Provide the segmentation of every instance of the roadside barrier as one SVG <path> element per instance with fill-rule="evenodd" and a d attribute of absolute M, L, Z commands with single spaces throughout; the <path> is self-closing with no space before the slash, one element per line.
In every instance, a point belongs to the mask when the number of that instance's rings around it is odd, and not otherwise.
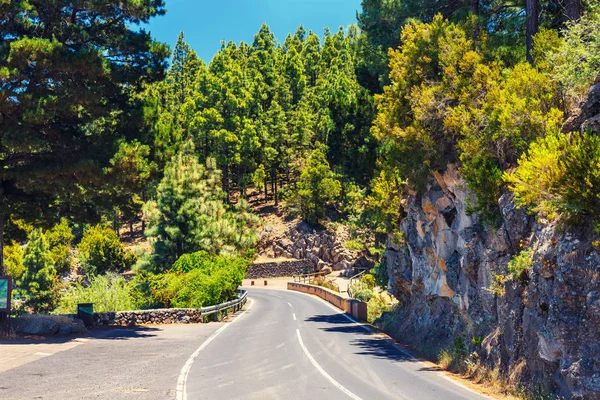
<path fill-rule="evenodd" d="M 109 325 L 130 326 L 150 324 L 155 324 L 202 323 L 211 318 L 211 316 L 216 315 L 216 319 L 231 312 L 237 312 L 244 306 L 247 301 L 247 290 L 238 290 L 238 298 L 227 302 L 212 306 L 195 309 L 191 308 L 177 308 L 146 310 L 94 313 L 94 321 L 95 325 Z"/>
<path fill-rule="evenodd" d="M 292 282 L 288 282 L 287 289 L 304 293 L 312 294 L 317 296 L 333 305 L 339 309 L 359 320 L 366 321 L 367 319 L 367 303 L 354 299 L 345 298 L 334 292 L 322 287 L 302 283 Z"/>

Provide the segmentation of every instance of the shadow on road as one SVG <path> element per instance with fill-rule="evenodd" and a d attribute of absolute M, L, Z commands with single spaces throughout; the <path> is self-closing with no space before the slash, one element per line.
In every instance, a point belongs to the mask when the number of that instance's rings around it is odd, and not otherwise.
<path fill-rule="evenodd" d="M 382 359 L 387 359 L 398 362 L 414 362 L 422 360 L 413 358 L 398 349 L 392 341 L 388 338 L 368 331 L 362 327 L 350 321 L 343 314 L 335 314 L 331 315 L 316 315 L 305 320 L 306 322 L 310 322 L 324 324 L 331 324 L 332 326 L 319 327 L 326 332 L 334 332 L 354 334 L 364 336 L 361 338 L 354 339 L 349 343 L 360 348 L 356 354 L 361 355 L 370 356 Z"/>
<path fill-rule="evenodd" d="M 332 315 L 316 315 L 305 320 L 307 322 L 322 323 L 335 324 L 336 326 L 321 328 L 320 329 L 327 332 L 354 333 L 355 334 L 369 334 L 369 332 L 357 325 L 351 322 L 345 317 L 341 314 L 336 314 Z"/>
<path fill-rule="evenodd" d="M 26 336 L 13 339 L 0 339 L 0 345 L 12 345 L 35 344 L 60 344 L 69 342 L 78 339 L 113 340 L 126 340 L 140 338 L 148 338 L 156 336 L 155 332 L 159 331 L 159 328 L 143 326 L 137 326 L 135 327 L 99 327 L 91 329 L 85 334 L 62 336 L 45 337 L 37 336 Z"/>
<path fill-rule="evenodd" d="M 387 359 L 400 362 L 415 362 L 417 360 L 398 350 L 390 340 L 385 338 L 370 338 L 368 339 L 358 339 L 353 341 L 352 344 L 360 347 L 363 351 L 355 353 L 361 355 L 367 355 L 382 359 Z"/>

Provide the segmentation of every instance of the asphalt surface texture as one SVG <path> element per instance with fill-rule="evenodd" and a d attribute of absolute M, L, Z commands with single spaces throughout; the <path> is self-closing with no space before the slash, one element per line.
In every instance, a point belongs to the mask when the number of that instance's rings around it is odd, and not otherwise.
<path fill-rule="evenodd" d="M 315 297 L 295 292 L 260 288 L 248 290 L 250 299 L 245 311 L 238 313 L 230 322 L 202 324 L 96 330 L 81 344 L 0 373 L 0 399 L 171 399 L 184 400 L 207 399 L 265 399 L 332 400 L 343 399 L 366 400 L 388 399 L 443 400 L 487 398 L 462 386 L 424 363 L 415 360 L 381 335 L 377 334 L 354 322 L 328 304 Z"/>

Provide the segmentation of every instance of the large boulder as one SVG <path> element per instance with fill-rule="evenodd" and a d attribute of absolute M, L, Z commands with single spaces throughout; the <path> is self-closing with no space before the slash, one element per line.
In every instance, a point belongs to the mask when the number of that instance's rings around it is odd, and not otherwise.
<path fill-rule="evenodd" d="M 26 316 L 28 317 L 17 318 L 11 321 L 11 325 L 16 333 L 25 335 L 46 336 L 44 337 L 53 336 L 58 333 L 60 326 L 55 320 L 44 316 Z"/>

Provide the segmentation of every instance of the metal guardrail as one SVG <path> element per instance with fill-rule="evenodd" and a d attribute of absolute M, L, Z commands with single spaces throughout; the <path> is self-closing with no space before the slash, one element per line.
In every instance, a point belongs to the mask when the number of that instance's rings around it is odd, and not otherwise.
<path fill-rule="evenodd" d="M 310 273 L 308 274 L 294 275 L 292 276 L 294 280 L 295 283 L 306 283 L 311 284 L 314 280 L 315 278 L 320 276 L 324 276 L 328 274 L 325 270 L 321 272 Z"/>
<path fill-rule="evenodd" d="M 244 306 L 247 301 L 247 290 L 238 290 L 238 298 L 225 303 L 220 304 L 213 306 L 208 307 L 204 307 L 200 309 L 202 317 L 208 316 L 221 311 L 225 311 L 227 314 L 228 309 L 233 309 L 233 312 L 237 312 Z"/>
<path fill-rule="evenodd" d="M 334 280 L 327 278 L 328 272 L 324 271 L 323 272 L 319 272 L 307 274 L 297 275 L 293 275 L 294 283 L 304 283 L 313 284 L 316 278 L 321 277 L 325 278 L 328 283 L 335 287 L 338 293 L 342 292 L 339 286 Z"/>
<path fill-rule="evenodd" d="M 367 271 L 365 270 L 355 275 L 349 279 L 347 289 L 348 296 L 351 298 L 353 298 L 353 296 L 351 292 L 351 288 L 355 280 L 360 279 Z"/>

